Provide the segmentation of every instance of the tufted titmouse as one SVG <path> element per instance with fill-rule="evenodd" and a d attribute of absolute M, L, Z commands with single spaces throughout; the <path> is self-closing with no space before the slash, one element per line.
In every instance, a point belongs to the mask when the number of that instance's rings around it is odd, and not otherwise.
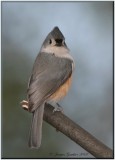
<path fill-rule="evenodd" d="M 55 103 L 55 104 L 66 95 L 70 86 L 71 82 L 71 78 L 74 65 L 74 62 L 72 56 L 68 53 L 70 53 L 68 48 L 65 42 L 65 39 L 58 27 L 55 27 L 48 35 L 45 40 L 35 61 L 30 79 L 28 85 L 27 96 L 28 94 L 28 101 L 22 101 L 22 106 L 27 109 L 31 112 L 33 113 L 32 121 L 29 139 L 29 147 L 34 148 L 39 148 L 41 144 L 42 132 L 42 125 L 44 109 L 44 104 L 47 103 Z"/>

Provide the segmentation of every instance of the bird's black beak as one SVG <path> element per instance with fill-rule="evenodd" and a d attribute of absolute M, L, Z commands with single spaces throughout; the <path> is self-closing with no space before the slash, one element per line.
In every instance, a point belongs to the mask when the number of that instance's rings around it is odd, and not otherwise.
<path fill-rule="evenodd" d="M 56 46 L 60 46 L 58 47 L 62 46 L 63 39 L 55 39 L 56 43 Z"/>

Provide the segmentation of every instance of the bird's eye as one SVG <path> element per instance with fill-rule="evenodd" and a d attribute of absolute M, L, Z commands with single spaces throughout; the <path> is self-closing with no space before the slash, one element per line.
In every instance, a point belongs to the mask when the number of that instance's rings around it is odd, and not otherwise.
<path fill-rule="evenodd" d="M 49 44 L 53 43 L 52 42 L 51 38 L 49 41 Z"/>

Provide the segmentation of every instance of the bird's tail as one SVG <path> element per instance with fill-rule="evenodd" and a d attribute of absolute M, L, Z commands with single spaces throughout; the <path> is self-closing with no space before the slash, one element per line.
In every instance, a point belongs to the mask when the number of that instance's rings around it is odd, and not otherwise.
<path fill-rule="evenodd" d="M 42 126 L 43 118 L 44 108 L 44 104 L 40 106 L 33 112 L 32 122 L 30 130 L 29 141 L 29 147 L 32 148 L 36 148 L 36 149 L 40 147 L 41 143 L 42 135 Z"/>

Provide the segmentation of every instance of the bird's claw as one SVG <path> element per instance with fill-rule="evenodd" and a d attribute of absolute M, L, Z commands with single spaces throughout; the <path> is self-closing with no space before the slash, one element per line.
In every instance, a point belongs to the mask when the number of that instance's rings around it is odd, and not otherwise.
<path fill-rule="evenodd" d="M 23 109 L 26 110 L 28 110 L 29 106 L 29 105 L 28 101 L 24 100 L 19 103 L 21 104 Z"/>
<path fill-rule="evenodd" d="M 53 110 L 53 113 L 57 111 L 63 113 L 64 113 L 63 109 L 58 103 Z"/>

